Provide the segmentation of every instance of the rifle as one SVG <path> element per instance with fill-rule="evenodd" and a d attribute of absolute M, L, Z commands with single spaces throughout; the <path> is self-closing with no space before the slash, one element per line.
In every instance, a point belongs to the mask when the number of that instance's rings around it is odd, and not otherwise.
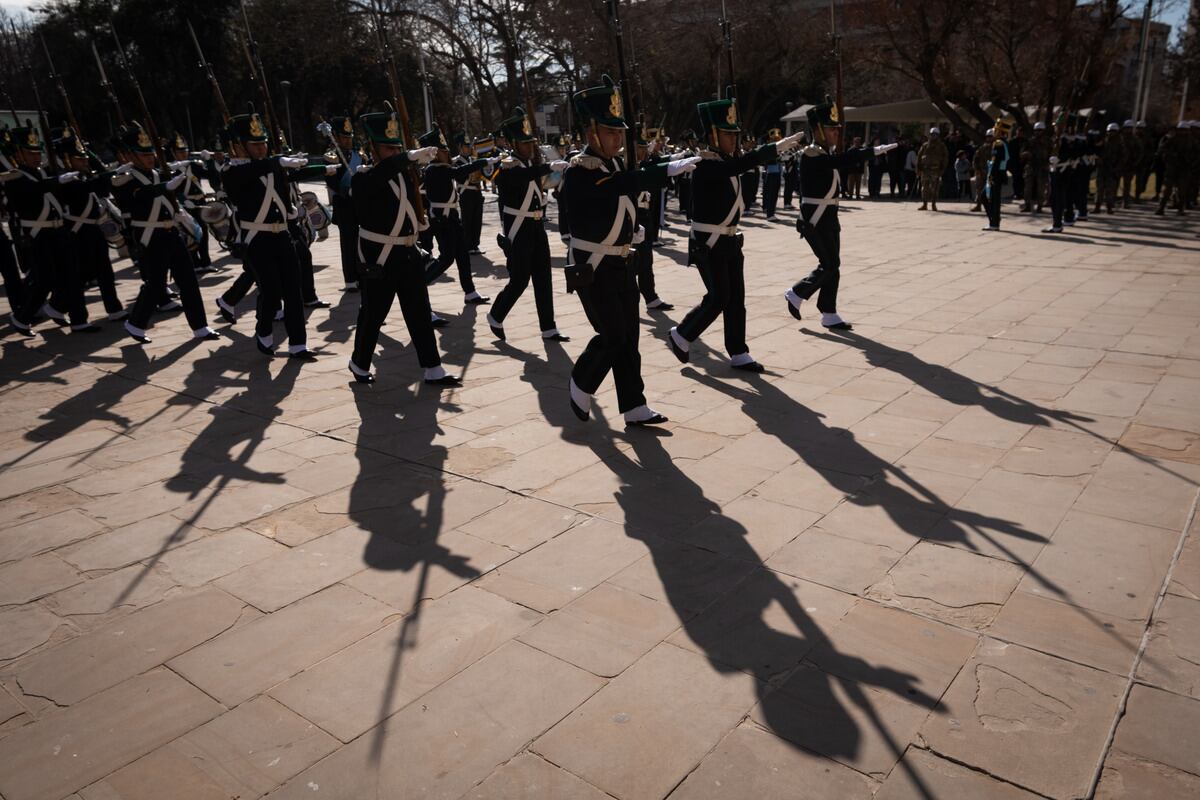
<path fill-rule="evenodd" d="M 240 1 L 245 36 L 242 40 L 243 48 L 253 76 L 258 86 L 268 124 L 277 145 L 279 152 L 283 152 L 287 149 L 286 142 L 279 124 L 279 119 L 275 112 L 263 66 L 257 44 L 251 33 L 245 0 Z"/>
<path fill-rule="evenodd" d="M 623 44 L 623 36 L 621 23 L 619 17 L 619 0 L 607 0 L 609 22 L 615 36 L 618 64 L 619 83 L 622 106 L 622 115 L 627 121 L 630 117 L 629 110 L 629 84 L 627 79 Z M 635 170 L 636 153 L 635 132 L 632 126 L 626 125 L 626 146 L 625 169 L 629 171 Z"/>
<path fill-rule="evenodd" d="M 730 19 L 726 9 L 725 0 L 722 0 L 720 25 L 722 30 L 728 65 L 729 84 L 732 88 L 732 97 L 736 98 L 737 94 L 736 79 L 735 79 L 733 54 L 732 31 Z"/>
<path fill-rule="evenodd" d="M 139 108 L 146 125 L 146 132 L 155 146 L 156 162 L 160 169 L 165 169 L 169 159 L 164 148 L 164 143 L 157 134 L 157 130 L 140 85 L 133 71 L 127 55 L 118 37 L 114 26 L 110 23 L 109 28 L 117 49 L 117 57 L 118 63 L 133 87 L 139 104 Z"/>
<path fill-rule="evenodd" d="M 1086 76 L 1090 66 L 1091 56 L 1089 55 L 1078 80 L 1073 83 L 1071 92 L 1067 103 L 1055 124 L 1055 134 L 1052 152 L 1055 156 L 1059 155 L 1062 137 L 1067 121 L 1078 98 Z"/>
<path fill-rule="evenodd" d="M 225 101 L 224 96 L 211 64 L 206 58 L 190 20 L 187 24 L 190 35 L 196 49 L 200 67 L 205 73 L 212 87 L 223 122 L 228 125 L 231 119 L 231 115 Z"/>
<path fill-rule="evenodd" d="M 127 124 L 119 101 L 116 95 L 113 86 L 109 81 L 101 58 L 94 40 L 91 45 L 98 69 L 100 78 L 100 84 L 113 108 L 119 125 L 123 127 Z"/>
<path fill-rule="evenodd" d="M 328 138 L 341 164 L 351 176 L 353 175 L 347 158 L 338 143 L 330 124 L 321 117 L 315 129 L 322 135 Z"/>
<path fill-rule="evenodd" d="M 540 146 L 541 138 L 537 129 L 532 95 L 525 61 L 523 48 L 517 43 L 517 53 L 522 76 L 524 95 L 526 119 L 533 134 L 537 139 L 532 157 L 533 163 L 540 164 L 543 160 Z M 515 24 L 509 0 L 504 0 L 511 23 Z M 516 42 L 516 36 L 514 31 L 514 42 Z"/>
<path fill-rule="evenodd" d="M 8 85 L 14 81 L 15 73 L 15 69 L 9 61 L 6 52 L 5 62 L 6 82 L 0 87 L 13 119 L 13 126 L 19 126 L 20 122 L 15 103 L 8 89 Z M 7 36 L 1 25 L 0 28 L 0 37 L 7 46 Z"/>
<path fill-rule="evenodd" d="M 29 58 L 27 53 L 23 53 L 20 47 L 20 39 L 14 22 L 10 18 L 10 23 L 13 39 L 13 50 L 17 57 L 21 59 L 21 63 L 33 92 L 41 131 L 41 139 L 49 157 L 49 162 L 53 170 L 57 171 L 59 165 L 51 147 L 49 137 L 50 126 L 45 112 Z"/>
<path fill-rule="evenodd" d="M 418 143 L 412 132 L 406 101 L 401 90 L 395 61 L 383 22 L 383 15 L 373 0 L 372 8 L 376 24 L 377 42 L 380 52 L 380 62 L 385 68 L 393 100 L 393 109 L 398 115 L 406 147 L 416 150 Z M 414 164 L 409 171 L 414 185 L 413 206 L 420 225 L 427 223 L 423 199 L 420 193 L 420 174 Z"/>
<path fill-rule="evenodd" d="M 51 55 L 44 36 L 38 35 L 44 50 L 51 79 L 60 95 L 63 104 L 67 122 L 79 140 L 84 141 L 86 138 L 73 112 L 67 91 L 61 77 L 56 71 Z"/>

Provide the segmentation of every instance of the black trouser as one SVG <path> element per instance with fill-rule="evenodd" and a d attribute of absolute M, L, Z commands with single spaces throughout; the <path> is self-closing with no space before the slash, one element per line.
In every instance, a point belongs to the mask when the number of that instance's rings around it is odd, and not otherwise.
<path fill-rule="evenodd" d="M 58 309 L 68 314 L 72 325 L 83 325 L 87 323 L 87 314 L 77 265 L 64 228 L 46 228 L 33 235 L 28 249 L 30 277 L 21 310 L 15 317 L 28 326 L 52 293 L 58 302 Z"/>
<path fill-rule="evenodd" d="M 194 331 L 207 326 L 207 319 L 203 308 L 201 295 L 191 258 L 178 230 L 174 227 L 167 229 L 154 229 L 149 242 L 142 253 L 140 264 L 144 281 L 129 316 L 129 324 L 144 331 L 148 326 L 151 316 L 164 297 L 168 273 L 175 282 L 189 327 Z"/>
<path fill-rule="evenodd" d="M 438 256 L 426 269 L 426 282 L 431 283 L 447 271 L 452 262 L 457 265 L 460 285 L 464 293 L 469 294 L 475 291 L 468 249 L 462 223 L 456 214 L 431 219 L 431 229 L 436 240 L 438 248 Z"/>
<path fill-rule="evenodd" d="M 382 245 L 363 241 L 362 246 L 366 264 L 360 268 L 360 287 L 362 292 L 352 358 L 353 363 L 362 370 L 369 370 L 382 326 L 385 322 L 394 300 L 398 299 L 406 325 L 421 366 L 427 369 L 441 364 L 431 319 L 431 307 L 422 269 L 421 256 L 415 247 L 393 247 L 383 267 L 375 264 Z"/>
<path fill-rule="evenodd" d="M 647 305 L 658 299 L 653 268 L 653 248 L 647 241 L 635 246 L 633 257 L 635 263 L 637 284 L 639 292 Z"/>
<path fill-rule="evenodd" d="M 759 177 L 758 170 L 756 169 L 741 174 L 743 196 L 746 200 L 746 209 L 752 208 L 756 205 L 759 182 Z"/>
<path fill-rule="evenodd" d="M 1069 207 L 1067 193 L 1068 177 L 1066 173 L 1051 169 L 1049 176 L 1049 198 L 1052 216 L 1052 227 L 1061 228 L 1064 222 L 1064 216 L 1073 220 L 1073 207 Z"/>
<path fill-rule="evenodd" d="M 792 290 L 803 299 L 808 299 L 819 291 L 816 308 L 823 313 L 837 313 L 837 294 L 840 281 L 840 224 L 834 207 L 828 207 L 815 226 L 801 219 L 800 225 L 804 237 L 818 261 L 817 268 L 793 286 Z"/>
<path fill-rule="evenodd" d="M 544 332 L 555 329 L 553 293 L 550 250 L 545 230 L 540 220 L 524 219 L 515 240 L 509 242 L 506 255 L 506 265 L 509 275 L 509 281 L 493 303 L 491 314 L 496 321 L 502 323 L 532 279 L 540 330 Z"/>
<path fill-rule="evenodd" d="M 106 312 L 112 314 L 119 312 L 123 309 L 123 305 L 116 292 L 115 279 L 107 243 L 97 224 L 82 224 L 77 232 L 69 233 L 69 240 L 75 251 L 75 258 L 79 266 L 81 281 L 85 284 L 90 281 L 96 281 Z"/>
<path fill-rule="evenodd" d="M 884 170 L 872 165 L 868 175 L 868 193 L 871 198 L 878 198 L 881 194 L 881 190 Z"/>
<path fill-rule="evenodd" d="M 638 342 L 640 332 L 639 323 L 638 295 L 633 265 L 620 256 L 606 256 L 596 268 L 593 283 L 576 290 L 587 318 L 596 332 L 576 361 L 572 371 L 572 379 L 581 390 L 589 394 L 595 394 L 608 373 L 612 371 L 617 393 L 619 410 L 623 413 L 645 404 L 644 385 L 640 372 L 641 364 Z M 573 250 L 574 263 L 583 263 L 590 254 Z"/>
<path fill-rule="evenodd" d="M 301 295 L 301 299 L 303 303 L 317 302 L 318 298 L 315 287 L 314 264 L 306 229 L 297 223 L 289 227 L 296 255 L 299 272 Z"/>
<path fill-rule="evenodd" d="M 697 266 L 707 290 L 700 304 L 688 312 L 678 327 L 678 334 L 690 342 L 694 341 L 720 316 L 724 316 L 725 348 L 730 357 L 748 353 L 745 337 L 746 322 L 744 264 L 741 239 L 735 236 L 719 236 L 715 245 L 699 258 Z"/>
<path fill-rule="evenodd" d="M 990 186 L 990 192 L 987 193 L 985 210 L 987 214 L 990 226 L 998 228 L 1000 226 L 1001 214 L 1001 206 L 1003 183 L 1000 182 Z"/>
<path fill-rule="evenodd" d="M 353 284 L 359 280 L 358 257 L 358 223 L 353 211 L 350 199 L 335 194 L 333 198 L 333 220 L 339 232 L 339 246 L 343 279 L 345 285 Z"/>
<path fill-rule="evenodd" d="M 766 216 L 775 216 L 781 185 L 781 173 L 768 171 L 765 176 L 763 186 L 763 205 Z"/>
<path fill-rule="evenodd" d="M 464 189 L 460 194 L 459 202 L 467 248 L 472 251 L 480 247 L 484 203 L 481 190 L 469 189 Z"/>
<path fill-rule="evenodd" d="M 785 174 L 783 184 L 783 201 L 785 207 L 791 207 L 793 200 L 793 195 L 798 192 L 798 177 L 795 169 L 789 169 Z"/>
<path fill-rule="evenodd" d="M 14 246 L 6 233 L 0 228 L 0 274 L 2 278 L 11 311 L 15 313 L 21 308 L 25 294 L 25 281 L 18 267 Z"/>
<path fill-rule="evenodd" d="M 221 296 L 221 300 L 231 308 L 235 308 L 238 303 L 247 295 L 256 282 L 252 267 L 248 258 L 244 258 L 242 264 L 243 270 Z"/>
<path fill-rule="evenodd" d="M 681 176 L 677 178 L 677 189 L 681 212 L 684 213 L 687 220 L 691 221 L 692 190 L 693 182 L 690 177 Z"/>
<path fill-rule="evenodd" d="M 1076 168 L 1073 180 L 1072 193 L 1072 199 L 1075 210 L 1075 219 L 1086 219 L 1088 215 L 1088 207 L 1089 187 L 1092 170 L 1090 166 L 1082 165 Z"/>
<path fill-rule="evenodd" d="M 291 234 L 287 232 L 274 233 L 261 231 L 255 233 L 247 245 L 247 260 L 253 263 L 255 279 L 259 290 L 256 311 L 256 334 L 262 339 L 273 342 L 272 335 L 275 315 L 282 301 L 285 327 L 290 346 L 306 345 L 306 326 L 302 307 L 300 267 Z"/>

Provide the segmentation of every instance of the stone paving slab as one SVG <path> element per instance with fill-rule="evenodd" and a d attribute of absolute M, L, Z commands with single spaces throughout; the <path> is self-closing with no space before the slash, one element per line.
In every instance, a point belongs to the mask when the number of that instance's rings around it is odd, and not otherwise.
<path fill-rule="evenodd" d="M 1156 219 L 1144 209 L 1096 218 L 1057 240 L 1036 235 L 1045 220 L 1006 215 L 1003 234 L 980 234 L 981 218 L 952 205 L 934 216 L 905 203 L 845 203 L 841 308 L 856 330 L 837 334 L 788 316 L 781 293 L 813 265 L 786 209 L 777 223 L 745 219 L 748 344 L 769 371 L 760 377 L 730 371 L 718 319 L 681 368 L 662 340 L 704 290 L 686 260 L 685 226 L 673 207 L 654 261 L 659 291 L 677 310 L 641 314 L 641 346 L 649 402 L 672 418 L 660 431 L 622 430 L 611 382 L 598 392 L 591 423 L 578 423 L 567 407 L 567 376 L 591 329 L 556 271 L 556 322 L 572 342 L 543 343 L 530 297 L 517 302 L 498 343 L 449 277 L 431 286 L 432 306 L 452 321 L 438 336 L 448 370 L 465 375 L 461 390 L 425 388 L 400 314 L 385 323 L 372 387 L 354 385 L 345 370 L 360 297 L 340 292 L 337 233 L 314 246 L 318 290 L 334 307 L 306 312 L 320 361 L 303 365 L 261 358 L 250 339 L 251 301 L 218 343 L 191 342 L 177 313 L 156 317 L 148 346 L 131 345 L 114 325 L 86 338 L 43 326 L 34 340 L 2 337 L 0 345 L 0 797 L 99 800 L 274 798 L 863 798 L 1190 797 L 1200 791 L 1196 741 L 1200 648 L 1200 541 L 1194 516 L 1200 466 L 1200 249 L 1193 220 Z M 507 277 L 494 252 L 472 260 L 480 290 L 495 297 Z M 202 277 L 207 309 L 239 269 Z M 131 300 L 137 277 L 119 261 L 121 296 Z M 483 242 L 492 241 L 497 218 L 488 196 Z M 551 224 L 556 267 L 564 253 Z"/>

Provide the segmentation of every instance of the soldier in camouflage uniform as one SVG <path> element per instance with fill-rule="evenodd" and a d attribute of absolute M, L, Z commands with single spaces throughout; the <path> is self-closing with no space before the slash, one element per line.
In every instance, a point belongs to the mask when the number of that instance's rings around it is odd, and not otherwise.
<path fill-rule="evenodd" d="M 1120 133 L 1120 139 L 1123 149 L 1123 160 L 1121 166 L 1121 188 L 1122 206 L 1126 209 L 1130 208 L 1131 196 L 1137 193 L 1136 183 L 1139 175 L 1140 166 L 1143 158 L 1141 141 L 1135 134 L 1134 120 L 1130 119 L 1125 121 Z"/>
<path fill-rule="evenodd" d="M 1034 125 L 1034 134 L 1021 156 L 1023 164 L 1024 180 L 1024 204 L 1019 211 L 1026 212 L 1035 211 L 1039 214 L 1043 209 L 1048 177 L 1049 140 L 1046 131 L 1045 122 L 1039 122 Z"/>
<path fill-rule="evenodd" d="M 932 127 L 929 133 L 929 138 L 918 152 L 918 173 L 920 178 L 922 197 L 922 204 L 918 210 L 926 210 L 928 205 L 932 202 L 932 210 L 937 211 L 936 203 L 944 174 L 949 164 L 949 154 L 937 127 Z"/>
<path fill-rule="evenodd" d="M 1187 164 L 1186 144 L 1183 139 L 1187 134 L 1186 123 L 1180 122 L 1176 129 L 1169 129 L 1159 143 L 1158 154 L 1163 164 L 1163 184 L 1161 188 L 1159 205 L 1155 212 L 1159 216 L 1165 215 L 1165 209 L 1173 195 L 1177 195 L 1176 204 L 1178 215 L 1184 215 L 1185 194 L 1182 180 Z"/>
<path fill-rule="evenodd" d="M 1113 214 L 1119 183 L 1129 162 L 1129 153 L 1126 149 L 1120 127 L 1116 122 L 1107 125 L 1105 138 L 1098 143 L 1096 157 L 1097 171 L 1096 175 L 1097 185 L 1096 199 L 1094 213 L 1100 213 L 1102 205 L 1106 207 L 1108 213 Z"/>

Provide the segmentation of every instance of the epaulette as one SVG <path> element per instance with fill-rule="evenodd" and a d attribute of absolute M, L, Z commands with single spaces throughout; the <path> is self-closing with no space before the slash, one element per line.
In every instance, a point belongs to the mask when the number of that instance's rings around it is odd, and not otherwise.
<path fill-rule="evenodd" d="M 603 161 L 598 157 L 580 154 L 575 156 L 570 159 L 571 166 L 578 166 L 586 169 L 590 169 L 594 170 L 603 168 Z"/>
<path fill-rule="evenodd" d="M 720 160 L 720 154 L 712 150 L 703 150 L 698 152 L 698 156 L 703 160 Z"/>
<path fill-rule="evenodd" d="M 823 155 L 825 151 L 822 148 L 815 144 L 810 144 L 802 149 L 800 152 L 804 155 L 812 157 L 813 156 Z"/>
<path fill-rule="evenodd" d="M 122 173 L 114 176 L 111 180 L 111 184 L 116 187 L 122 186 L 132 180 L 132 176 L 127 173 Z"/>

